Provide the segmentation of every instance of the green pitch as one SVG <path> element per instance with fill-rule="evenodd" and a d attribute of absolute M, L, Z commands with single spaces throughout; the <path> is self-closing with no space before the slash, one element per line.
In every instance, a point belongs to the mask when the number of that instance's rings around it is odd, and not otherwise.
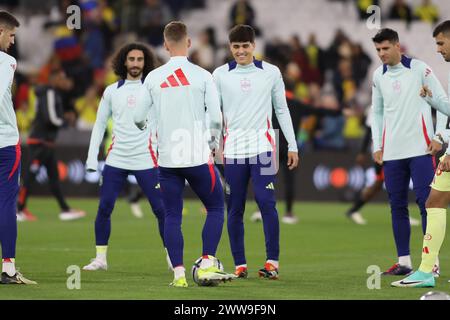
<path fill-rule="evenodd" d="M 294 207 L 301 221 L 296 225 L 281 224 L 281 234 L 280 281 L 258 279 L 257 270 L 263 265 L 265 257 L 262 224 L 249 222 L 249 217 L 257 206 L 249 201 L 245 217 L 247 258 L 250 272 L 248 279 L 238 280 L 215 287 L 198 287 L 188 276 L 189 289 L 168 287 L 173 275 L 167 271 L 165 256 L 157 230 L 156 221 L 147 203 L 142 202 L 146 217 L 140 220 L 133 217 L 126 202 L 118 200 L 112 219 L 112 232 L 108 255 L 109 270 L 105 272 L 81 272 L 81 289 L 68 290 L 67 285 L 67 268 L 72 265 L 83 267 L 95 256 L 94 223 L 98 200 L 71 199 L 70 204 L 74 207 L 86 210 L 89 215 L 80 221 L 62 222 L 57 219 L 58 207 L 53 199 L 31 198 L 30 208 L 40 219 L 35 222 L 19 223 L 19 234 L 17 252 L 17 264 L 26 276 L 39 283 L 35 286 L 0 286 L 0 300 L 9 299 L 216 299 L 224 300 L 237 299 L 417 299 L 429 289 L 390 288 L 390 282 L 401 278 L 395 277 L 381 278 L 381 288 L 370 290 L 367 286 L 367 280 L 372 274 L 367 274 L 367 267 L 377 264 L 383 272 L 395 262 L 395 252 L 388 206 L 383 204 L 370 204 L 362 211 L 370 224 L 363 226 L 352 224 L 342 213 L 349 207 L 345 204 L 327 203 L 299 203 Z M 198 201 L 188 201 L 184 204 L 188 211 L 183 220 L 183 228 L 185 244 L 185 263 L 189 273 L 192 262 L 201 255 L 201 231 L 205 216 Z M 437 281 L 436 290 L 450 292 L 450 239 L 448 235 L 440 256 L 442 275 Z M 225 224 L 217 256 L 223 261 L 226 270 L 232 272 L 233 266 Z M 422 238 L 420 227 L 412 227 L 411 243 L 413 264 L 416 269 L 420 259 Z M 411 205 L 413 217 L 419 218 L 419 213 L 415 206 Z M 280 211 L 284 210 L 284 205 L 280 203 Z"/>

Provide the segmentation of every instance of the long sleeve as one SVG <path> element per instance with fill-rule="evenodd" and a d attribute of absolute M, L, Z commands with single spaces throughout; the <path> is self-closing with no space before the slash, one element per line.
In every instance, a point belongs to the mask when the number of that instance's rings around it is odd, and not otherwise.
<path fill-rule="evenodd" d="M 426 86 L 431 90 L 433 97 L 427 97 L 426 100 L 433 108 L 437 109 L 436 115 L 437 119 L 435 134 L 434 139 L 438 140 L 436 136 L 439 134 L 443 137 L 444 141 L 448 141 L 448 132 L 447 127 L 448 117 L 449 113 L 446 110 L 450 111 L 450 105 L 448 97 L 444 89 L 441 84 L 432 71 L 430 67 L 425 64 L 421 65 L 422 82 Z"/>
<path fill-rule="evenodd" d="M 376 75 L 375 73 L 373 78 L 372 95 L 372 111 L 371 109 L 372 117 L 372 121 L 371 125 L 373 145 L 373 150 L 374 152 L 382 150 L 382 143 L 384 116 L 384 104 L 382 95 L 379 88 L 379 84 L 377 82 Z"/>
<path fill-rule="evenodd" d="M 150 92 L 149 84 L 149 80 L 148 76 L 140 89 L 137 101 L 137 105 L 136 109 L 134 113 L 134 122 L 139 129 L 143 130 L 146 128 L 147 124 L 148 115 L 153 102 Z"/>
<path fill-rule="evenodd" d="M 57 103 L 57 97 L 54 89 L 50 89 L 46 90 L 45 97 L 45 102 L 46 100 L 45 107 L 47 107 L 42 109 L 42 115 L 44 120 L 52 125 L 56 127 L 60 127 L 64 125 L 64 121 L 62 117 L 62 115 L 58 107 Z"/>
<path fill-rule="evenodd" d="M 272 101 L 274 108 L 276 117 L 277 117 L 280 127 L 288 143 L 288 151 L 293 152 L 298 152 L 297 144 L 295 136 L 291 118 L 287 104 L 285 93 L 285 86 L 283 81 L 282 76 L 279 70 L 278 70 L 277 78 L 275 79 L 275 83 L 272 89 Z"/>
<path fill-rule="evenodd" d="M 211 136 L 210 147 L 212 149 L 219 150 L 219 145 L 222 127 L 222 119 L 221 106 L 217 89 L 212 77 L 212 76 L 208 73 L 205 85 L 205 103 L 206 111 L 209 117 L 209 128 Z"/>
<path fill-rule="evenodd" d="M 437 122 L 436 120 L 436 128 L 435 133 L 434 140 L 440 141 L 437 137 L 438 134 L 441 135 L 444 140 L 444 142 L 448 140 L 448 132 L 446 128 L 447 127 L 448 117 L 440 112 L 438 110 L 436 113 Z"/>
<path fill-rule="evenodd" d="M 150 138 L 151 150 L 157 154 L 157 141 L 158 137 L 157 128 L 156 113 L 156 109 L 154 108 L 150 108 L 147 119 L 148 119 L 148 126 L 150 130 Z"/>
<path fill-rule="evenodd" d="M 422 72 L 423 84 L 427 86 L 432 92 L 432 97 L 427 96 L 425 99 L 429 105 L 430 105 L 435 109 L 448 116 L 450 116 L 450 105 L 449 100 L 441 84 L 429 67 L 425 65 L 426 69 Z"/>
<path fill-rule="evenodd" d="M 7 92 L 9 85 L 9 81 L 5 81 L 11 78 L 9 77 L 11 76 L 7 76 L 13 72 L 13 71 L 8 63 L 9 62 L 5 59 L 0 61 L 0 73 L 2 76 L 2 78 L 0 82 L 0 101 L 1 101 L 3 97 Z"/>
<path fill-rule="evenodd" d="M 98 155 L 100 146 L 102 142 L 107 125 L 110 117 L 112 113 L 111 103 L 109 95 L 106 89 L 100 102 L 94 127 L 92 131 L 89 148 L 87 161 L 86 162 L 86 169 L 89 171 L 96 171 L 98 164 Z"/>

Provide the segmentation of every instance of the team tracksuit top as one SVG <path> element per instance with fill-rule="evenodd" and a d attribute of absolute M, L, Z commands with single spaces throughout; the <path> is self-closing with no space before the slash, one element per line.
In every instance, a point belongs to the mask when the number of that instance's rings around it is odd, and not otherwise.
<path fill-rule="evenodd" d="M 1 148 L 18 144 L 19 138 L 19 134 L 16 117 L 12 100 L 11 89 L 17 64 L 15 58 L 5 53 L 0 51 L 0 77 L 1 75 L 0 84 L 0 148 Z"/>
<path fill-rule="evenodd" d="M 265 152 L 275 151 L 275 136 L 272 124 L 272 104 L 283 133 L 288 143 L 288 151 L 298 152 L 297 144 L 285 95 L 285 87 L 280 70 L 272 64 L 255 59 L 251 64 L 243 66 L 238 64 L 234 61 L 219 67 L 212 73 L 220 95 L 224 121 L 224 158 L 249 158 Z"/>
<path fill-rule="evenodd" d="M 99 148 L 103 139 L 109 118 L 112 117 L 113 122 L 112 141 L 107 153 L 107 157 L 105 163 L 110 166 L 127 170 L 144 170 L 153 168 L 157 166 L 157 161 L 155 137 L 151 135 L 151 130 L 150 126 L 144 130 L 139 130 L 134 123 L 133 119 L 133 115 L 137 105 L 138 94 L 142 84 L 141 80 L 121 80 L 108 86 L 105 90 L 98 109 L 96 121 L 92 132 L 86 165 L 87 169 L 97 170 Z"/>
<path fill-rule="evenodd" d="M 158 148 L 158 163 L 161 167 L 174 168 L 192 167 L 202 165 L 209 162 L 211 153 L 210 142 L 214 140 L 213 147 L 217 148 L 220 134 L 222 120 L 218 94 L 211 75 L 209 72 L 193 64 L 184 56 L 177 56 L 171 58 L 167 63 L 149 73 L 144 81 L 134 119 L 137 126 L 145 129 L 147 116 L 150 110 L 149 126 L 156 128 Z"/>
<path fill-rule="evenodd" d="M 434 133 L 431 109 L 426 99 L 420 96 L 421 85 L 427 85 L 432 91 L 434 96 L 440 97 L 444 101 L 445 92 L 429 66 L 419 60 L 402 56 L 401 62 L 394 66 L 383 65 L 376 69 L 373 76 L 372 105 L 372 126 L 373 148 L 374 152 L 383 150 L 383 161 L 403 159 L 420 156 L 427 154 L 427 147 L 434 137 Z M 437 119 L 436 132 L 446 135 L 447 116 L 437 111 Z M 445 112 L 446 108 L 438 109 Z"/>
<path fill-rule="evenodd" d="M 447 114 L 450 114 L 450 106 L 448 97 L 443 93 L 439 91 L 437 92 L 432 92 L 433 97 L 426 97 L 426 101 L 435 108 Z M 450 130 L 446 129 L 444 135 L 442 132 L 442 136 L 445 142 L 448 143 L 450 138 Z M 448 84 L 448 93 L 450 96 L 450 75 L 449 73 Z M 450 154 L 450 146 L 446 149 L 446 154 Z"/>

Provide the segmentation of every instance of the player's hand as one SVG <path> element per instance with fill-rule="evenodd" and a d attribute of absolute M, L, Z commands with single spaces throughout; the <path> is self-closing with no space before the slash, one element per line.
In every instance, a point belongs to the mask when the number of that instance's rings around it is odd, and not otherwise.
<path fill-rule="evenodd" d="M 442 150 L 442 144 L 434 140 L 432 140 L 430 144 L 429 144 L 427 148 L 427 152 L 433 156 L 437 154 L 438 152 Z"/>
<path fill-rule="evenodd" d="M 299 159 L 298 152 L 295 152 L 289 151 L 288 154 L 287 167 L 288 165 L 289 170 L 293 170 L 294 169 L 298 166 L 299 162 Z"/>
<path fill-rule="evenodd" d="M 450 172 L 450 155 L 446 155 L 443 160 L 439 163 L 438 168 L 440 170 L 444 172 Z"/>
<path fill-rule="evenodd" d="M 380 165 L 384 164 L 383 163 L 383 151 L 380 150 L 373 153 L 373 158 L 376 163 Z"/>
<path fill-rule="evenodd" d="M 428 96 L 431 97 L 432 97 L 432 91 L 425 85 L 423 85 L 420 92 L 420 96 L 424 98 Z"/>

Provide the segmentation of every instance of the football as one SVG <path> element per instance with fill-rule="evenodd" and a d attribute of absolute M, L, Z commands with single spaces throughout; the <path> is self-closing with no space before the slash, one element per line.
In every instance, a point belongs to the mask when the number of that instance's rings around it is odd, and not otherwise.
<path fill-rule="evenodd" d="M 429 291 L 420 297 L 420 300 L 450 300 L 450 295 L 444 292 L 436 291 Z"/>
<path fill-rule="evenodd" d="M 201 262 L 203 257 L 199 257 L 194 263 L 191 270 L 192 277 L 194 282 L 200 286 L 217 286 L 219 282 L 215 281 L 199 281 L 198 276 L 198 270 L 200 267 Z M 214 263 L 216 267 L 222 271 L 224 271 L 224 268 L 222 263 L 218 258 L 211 256 L 209 256 L 209 258 L 214 260 Z"/>

